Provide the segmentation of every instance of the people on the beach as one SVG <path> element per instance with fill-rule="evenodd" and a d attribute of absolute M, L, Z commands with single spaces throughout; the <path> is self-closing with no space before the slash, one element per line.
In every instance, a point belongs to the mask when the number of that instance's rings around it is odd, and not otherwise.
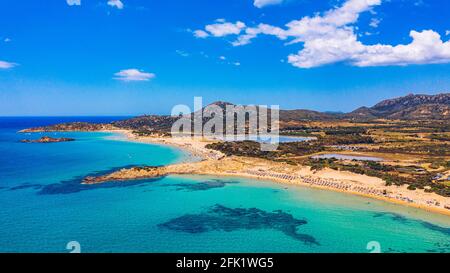
<path fill-rule="evenodd" d="M 404 196 L 400 194 L 393 194 L 389 192 L 384 189 L 379 189 L 371 187 L 356 185 L 349 184 L 339 180 L 330 178 L 329 179 L 310 177 L 311 176 L 294 175 L 290 175 L 271 172 L 259 169 L 260 170 L 247 170 L 246 172 L 247 174 L 259 177 L 265 177 L 286 180 L 292 183 L 296 181 L 299 182 L 317 186 L 332 188 L 344 191 L 349 191 L 369 195 L 382 197 L 391 198 L 401 201 L 411 203 L 415 201 L 408 197 Z M 426 200 L 426 203 L 431 206 L 439 207 L 440 203 L 435 200 Z M 450 206 L 446 205 L 444 207 L 450 209 Z"/>

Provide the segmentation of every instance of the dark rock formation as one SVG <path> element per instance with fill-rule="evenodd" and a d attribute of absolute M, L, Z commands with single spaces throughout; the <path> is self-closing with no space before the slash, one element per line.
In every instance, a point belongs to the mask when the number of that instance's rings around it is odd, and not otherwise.
<path fill-rule="evenodd" d="M 46 136 L 44 136 L 39 139 L 33 140 L 25 139 L 20 142 L 27 143 L 49 143 L 66 142 L 75 141 L 75 139 L 71 138 L 54 138 Z"/>

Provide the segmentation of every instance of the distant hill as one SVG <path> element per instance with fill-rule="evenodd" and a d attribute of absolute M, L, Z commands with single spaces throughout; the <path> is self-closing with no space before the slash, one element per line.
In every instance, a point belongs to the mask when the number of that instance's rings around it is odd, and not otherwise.
<path fill-rule="evenodd" d="M 450 121 L 450 93 L 443 93 L 436 95 L 416 95 L 412 94 L 402 97 L 382 101 L 371 107 L 361 107 L 349 113 L 329 112 L 321 112 L 301 109 L 293 110 L 280 110 L 280 127 L 294 127 L 303 121 L 351 120 L 360 121 L 379 119 L 422 120 L 439 120 Z M 125 120 L 113 122 L 109 124 L 95 124 L 75 122 L 76 123 L 61 124 L 27 129 L 22 132 L 64 131 L 91 131 L 106 130 L 118 128 L 135 130 L 144 134 L 151 132 L 157 132 L 166 133 L 170 132 L 172 126 L 180 117 L 174 117 L 167 115 L 144 115 Z M 225 114 L 226 105 L 234 105 L 228 102 L 218 101 L 213 103 L 221 108 Z M 210 120 L 209 114 L 203 116 L 203 124 Z M 269 110 L 267 115 L 271 115 Z"/>
<path fill-rule="evenodd" d="M 325 112 L 321 112 L 310 110 L 298 109 L 296 110 L 280 110 L 280 120 L 285 122 L 292 121 L 313 120 L 330 120 L 339 118 L 340 114 L 334 113 Z"/>
<path fill-rule="evenodd" d="M 157 115 L 146 115 L 144 116 L 140 116 L 125 120 L 113 122 L 112 125 L 119 128 L 135 130 L 142 131 L 161 131 L 165 132 L 169 131 L 172 125 L 179 117 L 173 117 L 166 115 L 161 116 Z"/>
<path fill-rule="evenodd" d="M 280 110 L 280 120 L 283 125 L 289 126 L 290 122 L 303 121 L 347 120 L 365 120 L 380 119 L 421 120 L 450 120 L 450 93 L 434 95 L 416 95 L 412 94 L 402 97 L 382 101 L 371 107 L 361 107 L 349 113 L 327 112 L 321 112 L 310 110 L 301 109 L 291 110 Z M 171 126 L 179 117 L 148 115 L 111 123 L 116 127 L 137 130 L 162 131 L 170 131 Z M 229 102 L 217 101 L 210 104 L 220 107 L 225 112 L 226 106 L 235 104 Z M 203 122 L 207 122 L 210 118 L 204 117 Z M 206 107 L 202 109 L 204 111 Z"/>
<path fill-rule="evenodd" d="M 442 94 L 432 95 L 412 94 L 402 97 L 384 100 L 369 108 L 367 107 L 361 107 L 350 113 L 343 115 L 344 118 L 355 119 L 367 119 L 382 118 L 389 119 L 412 120 L 426 120 L 433 119 L 446 120 L 450 119 L 450 93 L 444 93 Z"/>
<path fill-rule="evenodd" d="M 312 120 L 324 120 L 335 119 L 338 114 L 329 112 L 320 112 L 311 110 L 301 109 L 297 109 L 293 110 L 280 110 L 280 121 L 289 121 Z M 229 102 L 219 101 L 215 101 L 207 106 L 214 105 L 218 106 L 225 111 L 227 105 L 236 106 L 235 104 Z M 270 117 L 270 110 L 269 108 L 268 113 Z M 256 106 L 259 111 L 260 106 Z M 202 109 L 204 111 L 206 107 Z"/>
<path fill-rule="evenodd" d="M 410 94 L 406 96 L 382 101 L 371 107 L 361 107 L 349 113 L 329 112 L 322 112 L 304 109 L 288 110 L 280 110 L 280 119 L 282 122 L 311 120 L 315 121 L 348 119 L 353 120 L 368 120 L 381 118 L 386 119 L 415 120 L 446 120 L 450 119 L 450 93 L 443 93 L 435 95 Z M 224 109 L 228 105 L 232 105 L 232 103 L 219 101 L 214 103 Z"/>
<path fill-rule="evenodd" d="M 280 110 L 280 121 L 287 123 L 293 121 L 314 121 L 337 120 L 368 120 L 381 118 L 386 119 L 415 120 L 450 120 L 450 93 L 441 93 L 443 94 L 431 95 L 412 94 L 405 96 L 392 99 L 388 99 L 380 102 L 371 107 L 361 107 L 349 113 L 329 112 L 322 112 L 304 109 L 284 110 Z M 157 125 L 164 125 L 160 127 L 165 127 L 177 119 L 167 116 L 145 116 L 135 118 L 129 121 L 125 121 L 128 125 L 132 124 L 137 127 L 144 125 L 148 125 L 153 128 Z M 233 103 L 221 101 L 215 101 L 209 105 L 216 105 L 225 110 L 227 105 L 234 105 Z"/>

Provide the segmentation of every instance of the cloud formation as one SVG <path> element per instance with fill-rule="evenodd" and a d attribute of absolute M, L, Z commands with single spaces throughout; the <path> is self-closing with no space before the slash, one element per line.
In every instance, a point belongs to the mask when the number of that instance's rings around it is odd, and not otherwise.
<path fill-rule="evenodd" d="M 379 25 L 381 21 L 381 20 L 376 18 L 372 18 L 370 24 L 368 25 L 374 28 L 377 28 Z"/>
<path fill-rule="evenodd" d="M 18 65 L 15 63 L 8 62 L 6 61 L 1 61 L 0 59 L 0 69 L 9 69 L 14 67 Z"/>
<path fill-rule="evenodd" d="M 106 3 L 110 6 L 115 7 L 118 9 L 123 9 L 124 5 L 122 1 L 120 0 L 110 0 Z"/>
<path fill-rule="evenodd" d="M 411 44 L 392 46 L 379 44 L 371 46 L 363 46 L 363 48 L 352 56 L 353 63 L 358 66 L 369 66 L 392 65 L 426 64 L 446 63 L 450 62 L 450 41 L 443 42 L 440 35 L 432 30 L 425 30 L 421 32 L 413 31 L 409 32 L 412 39 Z"/>
<path fill-rule="evenodd" d="M 184 57 L 188 57 L 191 55 L 187 52 L 182 50 L 175 50 L 176 54 L 178 54 L 180 56 Z"/>
<path fill-rule="evenodd" d="M 127 70 L 122 70 L 114 74 L 114 79 L 127 82 L 134 81 L 148 81 L 156 77 L 156 75 L 152 73 L 148 73 L 141 71 L 137 69 L 125 69 Z"/>
<path fill-rule="evenodd" d="M 198 37 L 199 38 L 204 38 L 210 35 L 214 36 L 215 37 L 221 37 L 229 35 L 237 35 L 241 33 L 242 29 L 243 29 L 247 26 L 242 22 L 240 21 L 234 22 L 236 23 L 227 22 L 222 19 L 218 19 L 217 18 L 216 23 L 208 25 L 205 26 L 205 30 L 198 30 L 194 31 L 194 36 Z"/>
<path fill-rule="evenodd" d="M 361 13 L 369 11 L 381 4 L 382 0 L 347 0 L 343 5 L 312 17 L 306 16 L 298 20 L 294 20 L 286 24 L 283 28 L 266 24 L 259 24 L 254 27 L 248 27 L 243 23 L 239 21 L 240 28 L 233 31 L 222 31 L 213 36 L 220 37 L 228 35 L 237 35 L 237 39 L 231 45 L 240 46 L 248 44 L 260 35 L 267 35 L 274 36 L 281 40 L 289 40 L 286 45 L 301 43 L 303 47 L 297 52 L 288 56 L 288 62 L 294 66 L 301 68 L 310 68 L 340 62 L 344 62 L 357 66 L 376 66 L 445 63 L 450 62 L 450 41 L 443 42 L 439 34 L 432 30 L 410 31 L 411 43 L 403 45 L 388 45 L 382 44 L 366 45 L 359 41 L 355 26 Z M 379 21 L 372 21 L 372 27 L 378 26 Z M 224 22 L 220 25 L 227 24 L 236 25 Z"/>
<path fill-rule="evenodd" d="M 80 6 L 81 4 L 81 0 L 66 0 L 66 3 L 70 6 L 75 6 L 73 5 L 77 6 Z"/>
<path fill-rule="evenodd" d="M 262 8 L 266 6 L 280 4 L 285 0 L 254 0 L 254 6 L 260 8 Z"/>
<path fill-rule="evenodd" d="M 196 30 L 193 32 L 195 37 L 200 38 L 205 38 L 209 36 L 209 35 L 206 31 L 202 30 Z"/>

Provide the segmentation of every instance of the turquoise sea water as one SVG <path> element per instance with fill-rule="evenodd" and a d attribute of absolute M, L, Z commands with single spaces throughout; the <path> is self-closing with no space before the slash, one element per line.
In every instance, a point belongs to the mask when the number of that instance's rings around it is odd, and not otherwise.
<path fill-rule="evenodd" d="M 53 133 L 44 135 L 74 137 L 75 142 L 45 144 L 19 143 L 23 138 L 37 138 L 45 134 L 17 134 L 18 130 L 33 126 L 81 119 L 77 118 L 0 118 L 0 252 L 68 252 L 65 245 L 70 241 L 80 242 L 82 252 L 370 252 L 365 248 L 369 242 L 375 241 L 380 244 L 382 252 L 450 252 L 450 217 L 379 201 L 345 194 L 247 179 L 198 176 L 172 176 L 159 179 L 89 186 L 79 185 L 80 178 L 86 175 L 132 165 L 163 165 L 190 159 L 187 154 L 169 147 L 127 142 L 117 135 L 105 133 Z M 108 121 L 114 118 L 94 119 L 83 118 L 90 121 Z"/>

